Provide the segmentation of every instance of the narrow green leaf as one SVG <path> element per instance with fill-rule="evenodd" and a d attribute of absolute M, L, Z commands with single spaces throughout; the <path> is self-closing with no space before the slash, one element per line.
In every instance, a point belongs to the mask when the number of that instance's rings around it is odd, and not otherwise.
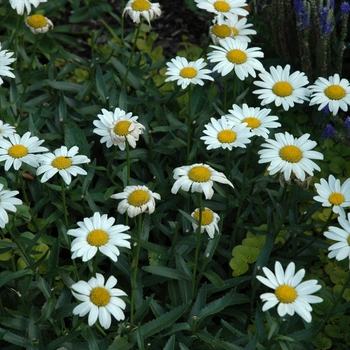
<path fill-rule="evenodd" d="M 171 325 L 186 312 L 191 303 L 190 301 L 178 307 L 159 317 L 147 323 L 141 327 L 141 331 L 143 335 L 144 338 L 147 338 L 155 334 L 160 332 Z"/>
<path fill-rule="evenodd" d="M 58 338 L 48 344 L 46 350 L 55 350 L 66 342 L 68 342 L 78 337 L 81 333 L 80 329 L 79 331 L 71 332 L 64 336 Z"/>
<path fill-rule="evenodd" d="M 0 339 L 1 339 L 15 345 L 21 346 L 23 348 L 27 350 L 33 350 L 37 349 L 30 343 L 30 341 L 18 335 L 6 330 L 2 328 L 0 328 Z"/>
<path fill-rule="evenodd" d="M 175 348 L 175 335 L 173 334 L 168 341 L 164 347 L 163 350 L 174 350 Z"/>
<path fill-rule="evenodd" d="M 108 95 L 106 85 L 103 77 L 103 73 L 100 65 L 97 65 L 96 68 L 96 74 L 95 78 L 96 82 L 96 88 L 102 103 L 106 103 L 106 99 Z"/>
<path fill-rule="evenodd" d="M 125 77 L 127 69 L 122 63 L 113 56 L 111 58 L 111 62 L 114 67 L 118 72 L 123 80 L 124 76 Z M 128 72 L 127 83 L 129 84 L 135 88 L 137 90 L 141 90 L 141 86 L 139 78 L 138 80 L 130 71 Z"/>
<path fill-rule="evenodd" d="M 212 283 L 217 287 L 219 288 L 224 287 L 225 284 L 224 283 L 222 279 L 212 270 L 208 270 L 204 272 L 203 275 L 208 278 L 208 280 Z"/>
<path fill-rule="evenodd" d="M 129 341 L 125 338 L 117 338 L 108 348 L 108 350 L 127 350 L 132 349 L 135 344 L 133 341 L 133 343 L 129 343 Z"/>
<path fill-rule="evenodd" d="M 10 281 L 28 275 L 32 275 L 33 273 L 33 271 L 28 269 L 24 269 L 13 273 L 7 274 L 3 274 L 3 272 L 0 276 L 0 287 L 1 287 Z"/>
<path fill-rule="evenodd" d="M 53 88 L 58 90 L 62 90 L 72 92 L 77 93 L 81 91 L 81 85 L 79 84 L 69 82 L 59 81 L 48 81 L 48 84 Z"/>
<path fill-rule="evenodd" d="M 177 269 L 172 269 L 167 267 L 159 266 L 146 266 L 141 268 L 145 271 L 153 274 L 162 276 L 167 277 L 170 279 L 182 280 L 186 280 L 188 278 L 187 277 L 184 273 Z"/>

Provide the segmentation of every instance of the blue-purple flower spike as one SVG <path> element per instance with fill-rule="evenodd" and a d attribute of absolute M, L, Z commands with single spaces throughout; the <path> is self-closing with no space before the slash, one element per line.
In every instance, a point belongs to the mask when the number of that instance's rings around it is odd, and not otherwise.
<path fill-rule="evenodd" d="M 323 137 L 329 139 L 333 138 L 336 134 L 336 130 L 334 128 L 331 124 L 327 124 L 322 134 L 320 135 Z"/>
<path fill-rule="evenodd" d="M 306 0 L 294 0 L 294 9 L 296 14 L 297 22 L 297 27 L 302 30 L 311 27 L 311 23 L 309 20 L 310 15 L 308 12 L 308 6 L 306 6 L 305 1 Z"/>
<path fill-rule="evenodd" d="M 340 5 L 341 17 L 343 17 L 346 13 L 347 15 L 350 11 L 350 6 L 349 2 L 344 2 Z"/>

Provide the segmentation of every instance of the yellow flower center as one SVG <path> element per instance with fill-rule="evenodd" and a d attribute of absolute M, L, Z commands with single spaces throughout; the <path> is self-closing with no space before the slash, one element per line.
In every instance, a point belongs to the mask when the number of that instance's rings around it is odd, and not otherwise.
<path fill-rule="evenodd" d="M 21 158 L 27 155 L 28 154 L 28 150 L 25 146 L 21 145 L 14 145 L 9 148 L 8 153 L 12 158 Z"/>
<path fill-rule="evenodd" d="M 272 89 L 273 93 L 278 96 L 281 97 L 285 97 L 290 96 L 293 92 L 293 88 L 289 82 L 282 81 L 280 82 L 275 83 Z"/>
<path fill-rule="evenodd" d="M 345 200 L 344 195 L 338 192 L 333 192 L 329 197 L 328 199 L 330 203 L 334 205 L 338 205 L 342 204 Z"/>
<path fill-rule="evenodd" d="M 239 35 L 239 33 L 238 29 L 234 28 L 236 27 L 231 27 L 232 30 L 234 35 L 235 36 Z"/>
<path fill-rule="evenodd" d="M 204 226 L 211 224 L 213 220 L 213 213 L 212 211 L 208 209 L 204 209 L 203 211 L 202 209 L 202 220 L 201 224 Z M 200 212 L 199 208 L 198 210 L 197 208 L 193 216 L 199 223 L 200 216 L 199 218 Z"/>
<path fill-rule="evenodd" d="M 30 16 L 27 20 L 28 25 L 31 27 L 36 29 L 43 28 L 47 25 L 47 21 L 45 17 L 43 15 L 37 14 L 33 14 L 35 15 Z"/>
<path fill-rule="evenodd" d="M 223 130 L 218 133 L 217 137 L 219 141 L 219 142 L 224 143 L 231 143 L 235 141 L 236 139 L 236 133 L 231 130 Z"/>
<path fill-rule="evenodd" d="M 296 290 L 292 287 L 288 285 L 281 285 L 275 290 L 275 294 L 278 300 L 283 303 L 291 303 L 297 298 L 297 294 Z"/>
<path fill-rule="evenodd" d="M 100 247 L 101 246 L 106 244 L 109 240 L 109 236 L 106 231 L 98 229 L 94 229 L 96 230 L 92 230 L 87 236 L 87 242 L 92 246 Z"/>
<path fill-rule="evenodd" d="M 230 36 L 231 34 L 231 30 L 229 26 L 225 24 L 221 25 L 216 24 L 216 25 L 213 26 L 211 30 L 214 35 L 220 38 L 225 38 Z"/>
<path fill-rule="evenodd" d="M 195 182 L 206 182 L 210 180 L 211 176 L 211 172 L 207 167 L 203 166 L 195 166 L 189 170 L 188 175 L 189 179 Z"/>
<path fill-rule="evenodd" d="M 180 72 L 180 76 L 183 78 L 187 78 L 191 79 L 197 76 L 197 70 L 195 68 L 191 67 L 184 67 Z"/>
<path fill-rule="evenodd" d="M 63 156 L 59 156 L 52 161 L 51 165 L 56 168 L 60 170 L 69 168 L 72 164 L 71 158 Z"/>
<path fill-rule="evenodd" d="M 149 201 L 150 197 L 149 193 L 145 190 L 139 189 L 138 190 L 134 190 L 128 197 L 128 203 L 133 206 L 136 207 L 141 207 L 141 206 L 146 204 Z"/>
<path fill-rule="evenodd" d="M 329 85 L 324 91 L 325 95 L 330 99 L 335 100 L 339 100 L 345 97 L 346 96 L 346 92 L 344 88 L 338 85 Z"/>
<path fill-rule="evenodd" d="M 215 9 L 215 10 L 219 12 L 228 12 L 230 9 L 230 5 L 225 1 L 217 1 L 213 4 Z"/>
<path fill-rule="evenodd" d="M 347 241 L 350 247 L 350 234 L 347 239 Z"/>
<path fill-rule="evenodd" d="M 246 62 L 247 60 L 247 56 L 245 52 L 241 50 L 237 49 L 233 49 L 228 52 L 226 56 L 228 60 L 232 63 L 237 64 L 242 64 Z"/>
<path fill-rule="evenodd" d="M 247 117 L 242 120 L 242 122 L 245 122 L 249 125 L 247 126 L 253 129 L 258 128 L 261 124 L 259 120 L 260 119 L 258 119 L 254 117 Z"/>
<path fill-rule="evenodd" d="M 131 6 L 134 11 L 142 12 L 143 11 L 147 11 L 151 8 L 151 4 L 146 0 L 134 0 Z"/>
<path fill-rule="evenodd" d="M 297 147 L 293 145 L 288 145 L 281 148 L 279 154 L 282 159 L 286 161 L 291 163 L 295 163 L 299 162 L 302 158 L 303 154 L 301 150 Z"/>
<path fill-rule="evenodd" d="M 108 290 L 103 287 L 96 287 L 92 289 L 90 293 L 90 301 L 95 305 L 99 307 L 103 307 L 107 305 L 109 303 L 110 299 L 110 294 Z"/>
<path fill-rule="evenodd" d="M 121 120 L 123 121 L 120 121 L 115 125 L 113 130 L 116 135 L 121 136 L 125 136 L 129 134 L 130 134 L 129 128 L 131 124 L 132 123 L 126 120 Z"/>

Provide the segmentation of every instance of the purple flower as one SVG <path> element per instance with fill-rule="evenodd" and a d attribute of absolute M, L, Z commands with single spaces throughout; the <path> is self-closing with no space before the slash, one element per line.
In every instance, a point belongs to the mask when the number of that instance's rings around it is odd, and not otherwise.
<path fill-rule="evenodd" d="M 348 116 L 344 122 L 344 125 L 347 130 L 349 130 L 350 128 L 350 116 Z"/>
<path fill-rule="evenodd" d="M 334 8 L 334 1 L 333 3 L 333 7 L 331 2 L 330 6 L 320 7 L 318 11 L 319 15 L 319 25 L 323 35 L 324 36 L 331 34 L 331 33 L 333 29 L 333 16 L 332 16 Z"/>
<path fill-rule="evenodd" d="M 302 30 L 312 26 L 311 23 L 309 20 L 310 15 L 309 15 L 307 6 L 305 6 L 304 0 L 294 0 L 294 10 L 296 14 L 297 22 L 297 27 Z"/>
<path fill-rule="evenodd" d="M 333 138 L 336 134 L 336 130 L 334 128 L 331 124 L 327 124 L 326 127 L 321 135 L 323 137 L 329 139 Z"/>
<path fill-rule="evenodd" d="M 340 7 L 341 15 L 341 19 L 346 13 L 347 15 L 350 11 L 350 6 L 349 2 L 343 2 Z"/>
<path fill-rule="evenodd" d="M 322 113 L 326 115 L 330 113 L 329 107 L 328 104 L 321 110 Z"/>

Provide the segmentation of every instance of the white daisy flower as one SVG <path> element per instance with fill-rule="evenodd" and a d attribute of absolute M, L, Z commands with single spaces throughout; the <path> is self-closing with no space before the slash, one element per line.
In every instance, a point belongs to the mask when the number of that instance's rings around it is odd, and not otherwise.
<path fill-rule="evenodd" d="M 82 302 L 73 309 L 73 314 L 78 315 L 82 317 L 89 313 L 88 322 L 89 326 L 91 326 L 98 320 L 100 324 L 104 329 L 108 329 L 111 324 L 111 315 L 118 321 L 126 319 L 123 311 L 127 304 L 119 297 L 128 295 L 123 291 L 114 287 L 118 281 L 114 276 L 110 276 L 106 282 L 103 275 L 97 272 L 96 277 L 93 277 L 87 282 L 81 280 L 71 286 L 73 295 Z"/>
<path fill-rule="evenodd" d="M 298 180 L 305 181 L 305 173 L 312 175 L 314 169 L 321 171 L 320 167 L 309 159 L 316 159 L 323 160 L 323 153 L 311 150 L 318 144 L 315 142 L 308 139 L 310 135 L 306 133 L 299 138 L 296 138 L 287 132 L 283 133 L 279 133 L 275 134 L 276 140 L 266 139 L 265 142 L 261 146 L 267 149 L 264 149 L 257 152 L 261 155 L 258 163 L 271 163 L 267 169 L 271 175 L 273 175 L 278 172 L 282 172 L 286 181 L 288 181 L 293 172 Z"/>
<path fill-rule="evenodd" d="M 216 50 L 214 50 L 207 55 L 210 62 L 214 63 L 219 62 L 214 66 L 213 71 L 218 71 L 223 77 L 234 70 L 237 76 L 240 80 L 244 80 L 249 74 L 254 77 L 256 77 L 255 70 L 263 71 L 264 67 L 260 61 L 255 58 L 263 58 L 265 56 L 259 47 L 248 48 L 248 44 L 246 41 L 238 40 L 229 37 L 224 39 L 218 40 L 221 46 L 209 45 Z"/>
<path fill-rule="evenodd" d="M 76 146 L 74 146 L 68 150 L 66 146 L 62 146 L 58 149 L 57 149 L 52 153 L 47 153 L 42 155 L 38 158 L 40 166 L 37 170 L 37 175 L 45 174 L 41 177 L 41 182 L 43 183 L 50 179 L 58 172 L 68 186 L 71 182 L 71 176 L 77 176 L 77 174 L 84 175 L 88 173 L 77 165 L 90 162 L 90 159 L 84 155 L 77 155 L 79 148 Z"/>
<path fill-rule="evenodd" d="M 270 73 L 266 71 L 259 74 L 259 77 L 264 81 L 254 81 L 254 84 L 262 88 L 258 90 L 253 91 L 254 94 L 259 94 L 258 98 L 262 100 L 260 105 L 265 105 L 274 102 L 277 107 L 282 106 L 286 111 L 290 107 L 294 107 L 294 103 L 303 103 L 304 100 L 309 101 L 308 97 L 310 93 L 309 89 L 304 87 L 309 82 L 304 72 L 296 71 L 290 75 L 290 65 L 286 65 L 284 69 L 280 66 L 274 67 L 270 67 Z"/>
<path fill-rule="evenodd" d="M 233 188 L 233 184 L 228 180 L 224 174 L 215 170 L 206 164 L 199 163 L 191 165 L 179 167 L 175 168 L 173 176 L 176 181 L 173 185 L 171 191 L 174 195 L 181 189 L 187 192 L 191 189 L 192 194 L 194 192 L 204 193 L 206 199 L 211 199 L 214 193 L 213 186 L 213 182 L 218 182 L 229 185 Z"/>
<path fill-rule="evenodd" d="M 2 46 L 0 44 L 0 85 L 4 84 L 3 83 L 3 78 L 2 80 L 1 76 L 6 76 L 11 78 L 15 78 L 15 75 L 10 71 L 14 68 L 12 68 L 8 66 L 16 60 L 16 58 L 11 58 L 11 57 L 14 53 L 7 50 L 1 50 Z"/>
<path fill-rule="evenodd" d="M 330 76 L 328 80 L 322 77 L 320 77 L 316 80 L 314 84 L 309 86 L 309 88 L 311 91 L 311 98 L 310 105 L 319 104 L 318 110 L 322 110 L 326 105 L 329 109 L 335 116 L 338 112 L 339 108 L 344 111 L 348 111 L 348 105 L 350 105 L 350 84 L 348 80 L 344 78 L 341 80 L 339 74 L 335 74 L 334 76 Z"/>
<path fill-rule="evenodd" d="M 313 199 L 321 203 L 323 207 L 332 207 L 332 211 L 342 216 L 346 216 L 345 215 L 344 207 L 350 207 L 350 179 L 348 179 L 340 186 L 340 180 L 335 178 L 333 175 L 329 175 L 328 182 L 323 178 L 320 180 L 321 184 L 315 183 L 315 186 L 317 190 L 318 196 L 313 197 Z"/>
<path fill-rule="evenodd" d="M 127 13 L 133 21 L 135 23 L 140 23 L 140 16 L 144 17 L 150 25 L 150 20 L 151 20 L 156 17 L 161 15 L 161 11 L 159 3 L 151 3 L 150 1 L 146 0 L 129 0 L 124 9 L 123 14 Z"/>
<path fill-rule="evenodd" d="M 205 130 L 202 132 L 207 135 L 199 138 L 204 141 L 207 146 L 207 150 L 220 148 L 232 150 L 233 148 L 238 147 L 246 148 L 246 144 L 250 143 L 252 141 L 250 139 L 253 135 L 247 127 L 247 123 L 235 124 L 224 116 L 223 116 L 218 120 L 211 118 L 210 120 L 211 122 L 205 125 Z"/>
<path fill-rule="evenodd" d="M 130 242 L 126 240 L 131 238 L 130 234 L 123 233 L 131 228 L 129 226 L 119 225 L 114 225 L 115 219 L 111 217 L 109 219 L 106 214 L 101 216 L 97 211 L 91 218 L 84 218 L 84 220 L 77 223 L 80 228 L 68 230 L 67 234 L 76 237 L 72 243 L 71 250 L 73 253 L 71 258 L 82 257 L 82 261 L 86 262 L 92 259 L 98 251 L 109 257 L 112 261 L 116 262 L 120 253 L 118 247 L 122 247 L 131 248 Z"/>
<path fill-rule="evenodd" d="M 44 141 L 35 136 L 31 137 L 31 132 L 26 132 L 22 137 L 17 134 L 9 135 L 9 139 L 0 139 L 0 161 L 6 161 L 4 167 L 7 172 L 13 164 L 14 169 L 17 170 L 22 166 L 22 162 L 27 164 L 35 168 L 39 166 L 36 153 L 49 151 L 46 147 L 42 147 L 40 146 Z"/>
<path fill-rule="evenodd" d="M 201 214 L 202 219 L 201 224 L 201 232 L 202 234 L 205 230 L 206 231 L 210 238 L 214 238 L 215 232 L 219 232 L 218 223 L 220 219 L 219 215 L 214 212 L 210 209 L 206 207 L 202 210 L 202 216 Z M 191 215 L 198 223 L 199 224 L 192 223 L 193 230 L 196 231 L 199 225 L 200 213 L 200 211 L 198 207 Z"/>
<path fill-rule="evenodd" d="M 96 116 L 100 119 L 93 122 L 96 127 L 93 132 L 102 137 L 100 141 L 102 143 L 106 142 L 107 149 L 114 145 L 118 145 L 120 150 L 125 150 L 125 142 L 127 141 L 131 147 L 136 148 L 136 143 L 139 139 L 139 135 L 142 134 L 145 128 L 143 125 L 137 122 L 138 116 L 132 116 L 131 112 L 127 113 L 117 107 L 114 112 L 108 111 L 106 109 L 102 109 L 102 114 Z"/>
<path fill-rule="evenodd" d="M 28 15 L 31 11 L 31 7 L 32 5 L 36 8 L 39 4 L 43 2 L 47 2 L 47 0 L 9 0 L 12 8 L 16 10 L 19 16 L 24 14 L 24 7 L 26 8 Z"/>
<path fill-rule="evenodd" d="M 229 19 L 233 21 L 235 20 L 235 15 L 245 16 L 250 13 L 242 7 L 247 6 L 246 0 L 195 0 L 198 8 L 203 9 L 209 12 L 217 14 L 217 18 L 219 25 L 223 22 L 225 18 Z"/>
<path fill-rule="evenodd" d="M 281 124 L 275 121 L 279 119 L 278 117 L 269 115 L 272 109 L 263 109 L 250 107 L 246 104 L 242 104 L 242 108 L 234 103 L 229 111 L 230 114 L 225 115 L 226 119 L 235 124 L 247 123 L 247 126 L 251 131 L 254 135 L 261 136 L 266 139 L 267 138 L 271 128 L 277 128 L 281 126 Z"/>
<path fill-rule="evenodd" d="M 9 218 L 7 212 L 8 211 L 14 212 L 18 211 L 15 205 L 21 205 L 22 201 L 17 198 L 13 198 L 20 192 L 16 191 L 12 191 L 3 189 L 5 185 L 1 184 L 0 185 L 0 228 L 4 228 L 7 223 L 9 222 Z"/>
<path fill-rule="evenodd" d="M 295 312 L 306 321 L 310 323 L 312 319 L 311 313 L 312 309 L 311 304 L 323 302 L 323 299 L 317 296 L 311 295 L 323 287 L 314 279 L 302 282 L 301 282 L 305 274 L 305 269 L 301 269 L 295 274 L 295 264 L 291 261 L 284 272 L 282 265 L 277 261 L 275 264 L 275 274 L 269 269 L 265 267 L 262 268 L 266 277 L 260 276 L 256 276 L 258 280 L 270 288 L 274 289 L 274 293 L 263 293 L 260 297 L 265 303 L 263 306 L 262 310 L 266 311 L 278 304 L 277 310 L 280 317 L 287 315 L 293 316 Z"/>
<path fill-rule="evenodd" d="M 9 136 L 14 134 L 15 132 L 15 127 L 10 125 L 10 124 L 4 122 L 0 120 L 0 139 L 9 137 Z"/>
<path fill-rule="evenodd" d="M 173 81 L 177 81 L 177 85 L 181 85 L 181 88 L 184 89 L 190 84 L 198 84 L 202 86 L 205 84 L 202 79 L 211 80 L 215 80 L 209 75 L 212 71 L 208 69 L 203 69 L 207 64 L 205 63 L 203 57 L 195 61 L 188 62 L 186 58 L 178 56 L 170 61 L 172 62 L 167 62 L 168 69 L 165 74 L 170 76 L 164 82 Z"/>
<path fill-rule="evenodd" d="M 254 35 L 258 33 L 254 30 L 249 28 L 253 26 L 253 24 L 247 24 L 247 19 L 244 17 L 240 19 L 236 14 L 235 16 L 235 21 L 230 20 L 226 20 L 221 24 L 217 24 L 217 17 L 213 21 L 213 25 L 209 28 L 209 33 L 212 40 L 215 45 L 220 45 L 219 40 L 229 37 L 242 40 L 242 41 L 251 42 L 249 35 Z"/>
<path fill-rule="evenodd" d="M 339 216 L 338 221 L 342 228 L 339 228 L 334 226 L 330 226 L 324 234 L 324 236 L 332 240 L 337 242 L 329 247 L 328 250 L 330 251 L 328 255 L 329 259 L 334 258 L 339 261 L 343 260 L 348 258 L 350 262 L 350 213 L 348 213 L 347 220 L 345 216 Z"/>
<path fill-rule="evenodd" d="M 33 34 L 41 34 L 45 33 L 54 27 L 52 21 L 46 17 L 40 14 L 35 14 L 33 15 L 28 17 L 26 21 L 26 26 L 30 29 Z"/>
<path fill-rule="evenodd" d="M 130 218 L 134 217 L 146 211 L 150 214 L 154 213 L 155 207 L 155 199 L 161 200 L 161 196 L 157 193 L 151 191 L 145 186 L 138 185 L 136 186 L 127 186 L 124 188 L 124 192 L 115 194 L 109 197 L 115 199 L 124 199 L 118 204 L 117 211 L 123 215 L 126 211 Z"/>

